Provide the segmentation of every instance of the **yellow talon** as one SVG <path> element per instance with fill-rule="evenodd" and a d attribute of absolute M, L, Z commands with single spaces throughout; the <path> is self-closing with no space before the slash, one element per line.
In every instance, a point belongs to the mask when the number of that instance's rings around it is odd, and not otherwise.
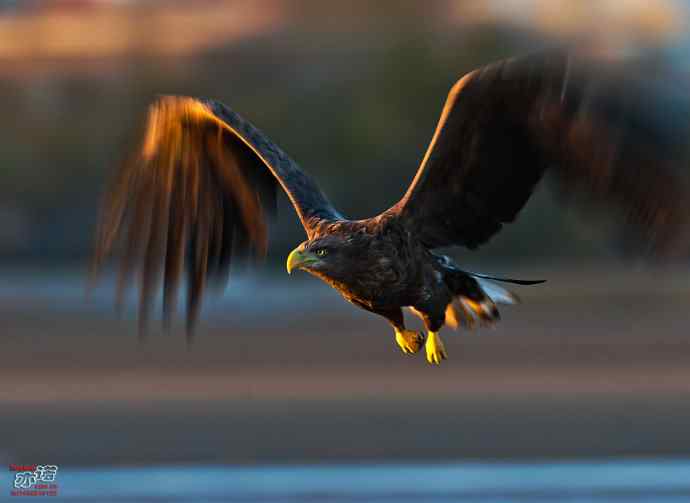
<path fill-rule="evenodd" d="M 429 331 L 425 346 L 427 361 L 431 364 L 440 364 L 441 360 L 446 359 L 447 355 L 444 345 L 438 333 L 436 332 Z"/>
<path fill-rule="evenodd" d="M 395 338 L 397 343 L 403 352 L 407 354 L 412 354 L 419 351 L 424 343 L 424 336 L 420 333 L 409 330 L 403 330 L 401 331 L 396 329 L 395 334 Z"/>

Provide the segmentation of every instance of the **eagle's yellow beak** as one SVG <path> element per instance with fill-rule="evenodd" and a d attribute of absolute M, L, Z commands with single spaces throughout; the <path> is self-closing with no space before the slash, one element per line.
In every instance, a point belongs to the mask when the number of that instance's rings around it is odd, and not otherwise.
<path fill-rule="evenodd" d="M 289 275 L 293 269 L 301 267 L 315 262 L 319 260 L 316 256 L 306 251 L 302 251 L 298 248 L 296 248 L 288 255 L 286 266 Z"/>

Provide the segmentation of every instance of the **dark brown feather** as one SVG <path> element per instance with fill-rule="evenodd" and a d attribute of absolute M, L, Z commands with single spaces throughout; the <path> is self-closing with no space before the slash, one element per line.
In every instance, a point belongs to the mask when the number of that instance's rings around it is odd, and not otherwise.
<path fill-rule="evenodd" d="M 121 259 L 121 263 L 117 283 L 116 303 L 118 311 L 121 311 L 128 286 L 135 271 L 142 252 L 148 240 L 148 234 L 150 230 L 149 222 L 151 215 L 151 199 L 147 197 L 147 193 L 152 187 L 149 179 L 142 181 L 142 189 L 139 193 L 135 194 L 133 204 L 134 206 L 127 230 L 127 238 L 125 250 Z M 108 253 L 100 250 L 96 253 L 103 257 Z M 139 167 L 133 165 L 135 170 Z"/>
<path fill-rule="evenodd" d="M 651 113 L 655 109 L 649 102 L 657 98 L 652 90 L 636 84 L 633 73 L 611 66 L 583 61 L 564 51 L 554 51 L 496 63 L 470 73 L 457 82 L 449 94 L 435 134 L 414 180 L 402 200 L 388 211 L 429 248 L 461 244 L 472 249 L 486 242 L 506 224 L 514 220 L 547 169 L 555 174 L 563 193 L 584 194 L 592 201 L 607 204 L 627 222 L 642 232 L 641 241 L 658 253 L 672 254 L 687 250 L 687 232 L 688 161 L 679 144 L 687 139 L 687 134 L 670 128 Z"/>
<path fill-rule="evenodd" d="M 141 286 L 139 304 L 140 333 L 144 335 L 154 299 L 162 281 L 164 285 L 163 306 L 164 324 L 169 327 L 175 308 L 183 270 L 187 269 L 187 327 L 190 334 L 199 315 L 204 290 L 209 277 L 222 284 L 227 279 L 233 256 L 265 255 L 268 241 L 266 217 L 275 209 L 276 187 L 280 185 L 292 201 L 308 235 L 322 222 L 341 218 L 311 178 L 274 144 L 244 119 L 217 102 L 180 97 L 163 97 L 151 106 L 141 147 L 131 161 L 122 166 L 104 199 L 94 258 L 94 274 L 98 271 L 120 236 L 126 242 L 118 283 L 118 298 L 120 304 L 135 272 L 139 269 Z"/>
<path fill-rule="evenodd" d="M 182 273 L 185 245 L 187 237 L 186 214 L 184 210 L 186 202 L 185 196 L 186 176 L 185 170 L 178 163 L 174 169 L 173 191 L 171 198 L 169 212 L 169 228 L 167 239 L 165 258 L 164 285 L 163 318 L 165 328 L 169 331 L 176 306 L 180 277 Z"/>

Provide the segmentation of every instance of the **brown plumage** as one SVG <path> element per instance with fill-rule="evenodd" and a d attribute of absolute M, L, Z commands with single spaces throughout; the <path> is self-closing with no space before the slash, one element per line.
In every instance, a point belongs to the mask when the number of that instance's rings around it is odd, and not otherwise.
<path fill-rule="evenodd" d="M 267 247 L 266 217 L 275 204 L 275 190 L 279 184 L 296 209 L 308 238 L 288 257 L 288 269 L 300 267 L 328 282 L 352 303 L 387 318 L 396 329 L 396 339 L 404 352 L 416 352 L 424 340 L 404 328 L 401 307 L 414 308 L 430 332 L 426 358 L 437 364 L 446 352 L 436 333 L 444 323 L 466 326 L 498 320 L 497 302 L 514 303 L 515 297 L 483 276 L 462 271 L 449 258 L 432 253 L 433 248 L 454 245 L 475 248 L 489 240 L 506 223 L 513 221 L 548 168 L 556 177 L 561 193 L 584 195 L 637 230 L 639 242 L 659 256 L 681 256 L 688 251 L 687 162 L 679 129 L 666 127 L 649 104 L 656 94 L 630 80 L 630 73 L 579 59 L 561 50 L 490 64 L 463 77 L 452 87 L 437 128 L 417 175 L 402 199 L 385 212 L 370 219 L 350 221 L 339 214 L 314 182 L 280 149 L 251 124 L 218 102 L 182 97 L 163 97 L 152 105 L 140 150 L 118 172 L 104 203 L 94 264 L 97 271 L 119 237 L 124 237 L 125 247 L 120 272 L 119 297 L 137 270 L 140 277 L 140 321 L 143 334 L 152 299 L 163 283 L 165 322 L 170 322 L 185 268 L 188 288 L 187 314 L 189 334 L 197 319 L 207 280 L 225 282 L 234 255 L 265 255 Z"/>
<path fill-rule="evenodd" d="M 602 66 L 586 65 L 561 51 L 500 62 L 472 72 L 458 81 L 450 92 L 435 134 L 416 177 L 402 200 L 394 207 L 417 236 L 429 247 L 458 245 L 475 248 L 489 240 L 506 223 L 513 221 L 547 168 L 552 166 L 565 191 L 581 191 L 608 204 L 617 204 L 629 223 L 636 224 L 658 252 L 669 252 L 677 244 L 678 226 L 687 223 L 687 212 L 681 201 L 688 192 L 686 160 L 668 144 L 675 139 L 661 134 L 651 117 L 641 117 L 640 100 L 651 99 L 640 91 L 636 97 L 635 83 Z M 655 218 L 666 218 L 665 222 L 654 223 Z M 675 138 L 677 148 L 684 138 Z"/>

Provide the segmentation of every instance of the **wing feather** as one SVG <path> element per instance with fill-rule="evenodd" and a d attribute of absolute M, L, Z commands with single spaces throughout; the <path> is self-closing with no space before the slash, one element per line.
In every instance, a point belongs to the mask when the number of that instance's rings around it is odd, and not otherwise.
<path fill-rule="evenodd" d="M 522 58 L 502 61 L 472 72 L 460 79 L 450 91 L 435 133 L 414 180 L 403 198 L 388 212 L 430 248 L 457 245 L 474 248 L 486 242 L 506 224 L 514 220 L 547 170 L 555 175 L 562 193 L 584 195 L 594 202 L 607 205 L 640 231 L 640 241 L 650 245 L 655 252 L 673 254 L 687 244 L 688 215 L 684 208 L 689 195 L 687 150 L 683 150 L 690 129 L 687 115 L 671 127 L 659 113 L 658 94 L 649 86 L 640 85 L 633 72 L 582 60 L 565 51 L 552 51 Z"/>
<path fill-rule="evenodd" d="M 183 276 L 187 283 L 187 328 L 190 335 L 199 315 L 204 291 L 209 279 L 222 284 L 227 280 L 234 256 L 265 256 L 268 241 L 267 216 L 275 209 L 276 187 L 281 186 L 293 204 L 308 235 L 322 222 L 341 218 L 311 177 L 305 173 L 278 147 L 251 124 L 218 102 L 182 97 L 162 97 L 150 107 L 141 146 L 130 161 L 120 167 L 103 200 L 95 253 L 93 270 L 96 274 L 119 240 L 125 241 L 118 281 L 118 301 L 120 305 L 133 276 L 139 274 L 139 316 L 140 334 L 144 335 L 157 292 L 163 284 L 163 318 L 165 326 L 170 326 Z"/>
<path fill-rule="evenodd" d="M 183 170 L 176 166 L 173 175 L 174 180 L 169 210 L 169 231 L 167 237 L 165 260 L 164 283 L 163 318 L 165 328 L 169 330 L 175 310 L 178 296 L 180 278 L 182 274 L 185 244 L 187 237 L 187 229 L 185 223 L 185 214 L 184 210 L 186 202 L 185 193 L 186 176 Z"/>

